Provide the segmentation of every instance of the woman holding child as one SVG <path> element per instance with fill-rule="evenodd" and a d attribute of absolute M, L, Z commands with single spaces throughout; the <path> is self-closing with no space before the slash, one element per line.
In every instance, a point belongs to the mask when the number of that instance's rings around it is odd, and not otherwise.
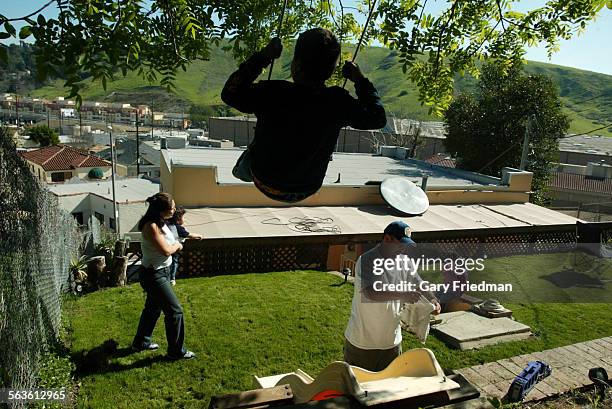
<path fill-rule="evenodd" d="M 165 318 L 166 335 L 168 344 L 168 358 L 173 359 L 190 359 L 196 355 L 184 347 L 184 338 L 185 334 L 182 308 L 172 289 L 171 280 L 171 273 L 172 255 L 182 249 L 182 244 L 177 241 L 165 222 L 172 217 L 176 208 L 174 202 L 168 193 L 157 193 L 147 199 L 148 207 L 146 212 L 139 222 L 138 227 L 142 234 L 141 248 L 142 252 L 142 268 L 140 272 L 140 283 L 147 295 L 135 338 L 132 344 L 133 349 L 140 351 L 158 349 L 159 345 L 151 342 L 152 333 L 162 310 Z"/>

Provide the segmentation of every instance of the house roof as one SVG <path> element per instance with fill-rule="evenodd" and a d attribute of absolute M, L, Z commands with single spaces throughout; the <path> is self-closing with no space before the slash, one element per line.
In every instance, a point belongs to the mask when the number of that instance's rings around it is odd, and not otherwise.
<path fill-rule="evenodd" d="M 117 178 L 115 185 L 115 194 L 117 203 L 126 203 L 143 202 L 149 197 L 159 192 L 159 184 L 150 180 L 142 178 Z M 112 190 L 112 181 L 107 180 L 93 182 L 53 184 L 48 186 L 49 191 L 59 197 L 82 195 L 91 193 L 106 199 L 112 201 L 113 197 Z"/>
<path fill-rule="evenodd" d="M 441 153 L 437 153 L 425 159 L 424 161 L 431 164 L 444 167 L 452 168 L 456 168 L 456 161 L 447 154 Z"/>
<path fill-rule="evenodd" d="M 567 152 L 577 152 L 597 155 L 612 156 L 612 138 L 594 135 L 573 135 L 560 139 L 559 146 L 560 151 Z"/>
<path fill-rule="evenodd" d="M 465 171 L 442 167 L 411 159 L 399 159 L 369 154 L 347 153 L 340 153 L 334 152 L 333 160 L 329 163 L 323 185 L 363 185 L 367 182 L 380 182 L 387 178 L 400 176 L 407 178 L 420 186 L 423 176 L 428 176 L 428 187 L 462 187 L 498 185 L 500 181 L 496 178 Z M 226 149 L 212 148 L 189 148 L 173 150 L 162 150 L 174 167 L 197 167 L 216 166 L 218 183 L 244 183 L 232 176 L 232 169 L 243 150 L 235 148 Z"/>
<path fill-rule="evenodd" d="M 25 159 L 40 166 L 46 171 L 56 171 L 87 167 L 106 167 L 111 166 L 111 163 L 100 158 L 86 153 L 73 147 L 61 145 L 54 145 L 22 153 L 21 156 Z"/>
<path fill-rule="evenodd" d="M 554 172 L 549 185 L 554 188 L 596 193 L 612 195 L 612 178 L 600 179 L 590 178 L 583 175 L 558 172 Z"/>
<path fill-rule="evenodd" d="M 115 149 L 116 151 L 117 163 L 128 166 L 135 166 L 137 154 L 136 149 L 136 141 L 132 139 L 124 139 L 120 141 L 117 141 Z M 139 146 L 139 153 L 142 161 L 141 164 L 144 165 L 160 166 L 160 151 L 143 141 Z M 110 147 L 107 148 L 99 152 L 99 156 L 106 158 L 110 158 Z"/>
<path fill-rule="evenodd" d="M 575 225 L 577 219 L 552 210 L 529 203 L 508 204 L 432 205 L 423 215 L 415 217 L 406 217 L 398 215 L 385 206 L 333 207 L 300 207 L 274 208 L 265 207 L 253 208 L 204 208 L 188 209 L 185 218 L 185 227 L 192 233 L 202 234 L 207 239 L 282 237 L 334 235 L 381 235 L 387 225 L 394 220 L 401 219 L 410 225 L 413 232 L 424 233 L 475 229 L 530 228 L 534 226 L 545 228 L 550 226 Z M 307 233 L 295 229 L 290 225 L 303 218 L 309 218 L 322 221 L 321 227 L 338 226 L 337 232 L 325 231 Z"/>
<path fill-rule="evenodd" d="M 387 131 L 401 134 L 409 131 L 414 127 L 420 127 L 420 136 L 430 138 L 435 138 L 442 139 L 446 138 L 446 130 L 444 122 L 425 121 L 419 121 L 408 119 L 402 119 L 387 117 L 387 125 L 384 129 Z"/>

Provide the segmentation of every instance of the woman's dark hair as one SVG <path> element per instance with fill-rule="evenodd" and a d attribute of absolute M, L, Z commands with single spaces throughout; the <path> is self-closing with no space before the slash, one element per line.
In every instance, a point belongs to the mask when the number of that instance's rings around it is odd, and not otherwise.
<path fill-rule="evenodd" d="M 336 66 L 337 61 L 341 51 L 339 42 L 332 32 L 323 28 L 315 28 L 306 31 L 300 34 L 296 43 L 294 54 L 294 60 L 299 64 L 300 70 L 307 79 L 318 81 L 324 81 L 330 78 Z"/>
<path fill-rule="evenodd" d="M 165 225 L 165 221 L 163 214 L 172 209 L 172 197 L 168 193 L 160 192 L 146 199 L 148 206 L 146 213 L 143 215 L 138 224 L 138 230 L 141 231 L 146 223 L 151 222 L 155 223 L 160 229 Z"/>
<path fill-rule="evenodd" d="M 178 220 L 186 213 L 186 211 L 183 206 L 178 206 L 175 211 L 173 215 L 168 221 L 169 224 L 177 224 Z"/>

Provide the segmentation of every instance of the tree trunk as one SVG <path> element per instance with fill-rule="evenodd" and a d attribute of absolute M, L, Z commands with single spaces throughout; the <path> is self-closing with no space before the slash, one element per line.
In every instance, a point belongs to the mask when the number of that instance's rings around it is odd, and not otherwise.
<path fill-rule="evenodd" d="M 124 240 L 118 240 L 115 242 L 114 255 L 115 257 L 119 257 L 127 255 L 126 254 L 126 241 Z"/>
<path fill-rule="evenodd" d="M 115 256 L 112 271 L 110 274 L 110 286 L 125 286 L 127 281 L 127 276 L 128 256 Z"/>
<path fill-rule="evenodd" d="M 87 264 L 87 272 L 89 285 L 94 289 L 98 289 L 101 285 L 105 274 L 104 274 L 106 267 L 105 256 L 94 256 Z"/>

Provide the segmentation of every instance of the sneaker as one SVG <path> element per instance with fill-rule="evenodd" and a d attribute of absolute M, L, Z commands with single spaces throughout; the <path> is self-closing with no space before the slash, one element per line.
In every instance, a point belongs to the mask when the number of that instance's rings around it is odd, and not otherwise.
<path fill-rule="evenodd" d="M 174 286 L 176 285 L 176 280 L 171 280 L 171 285 Z"/>
<path fill-rule="evenodd" d="M 137 345 L 132 345 L 132 350 L 138 352 L 148 350 L 155 350 L 159 349 L 159 345 L 155 343 L 151 343 L 147 345 L 149 346 L 142 345 L 136 346 Z"/>
<path fill-rule="evenodd" d="M 195 356 L 197 355 L 193 352 L 188 350 L 181 356 L 169 355 L 166 356 L 171 360 L 190 359 L 197 357 Z"/>

